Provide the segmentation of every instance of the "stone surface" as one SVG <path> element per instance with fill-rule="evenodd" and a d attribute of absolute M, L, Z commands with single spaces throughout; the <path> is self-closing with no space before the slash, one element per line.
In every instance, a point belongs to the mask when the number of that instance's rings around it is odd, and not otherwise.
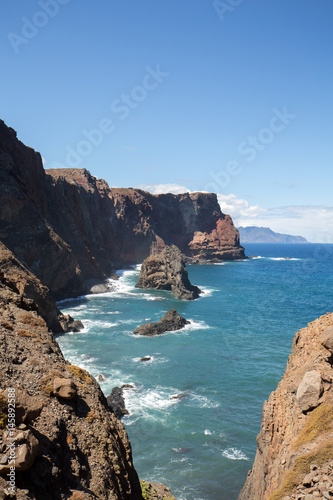
<path fill-rule="evenodd" d="M 143 263 L 141 267 L 140 274 L 136 287 L 141 288 L 149 288 L 163 290 L 170 290 L 178 299 L 187 300 L 193 300 L 199 297 L 201 292 L 199 288 L 191 284 L 189 280 L 185 264 L 185 260 L 180 251 L 175 245 L 165 248 L 160 253 L 149 256 Z"/>
<path fill-rule="evenodd" d="M 30 469 L 34 463 L 38 453 L 39 449 L 39 441 L 30 430 L 22 431 L 20 436 L 16 439 L 15 453 L 14 451 L 13 459 L 10 451 L 7 451 L 7 455 L 2 455 L 8 457 L 7 463 L 0 466 L 0 474 L 4 475 L 10 472 L 12 466 L 14 466 L 16 472 L 22 472 Z M 10 450 L 10 446 L 13 442 L 11 439 L 7 438 L 6 442 L 7 450 Z"/>
<path fill-rule="evenodd" d="M 70 400 L 74 399 L 77 395 L 77 389 L 75 384 L 72 379 L 69 379 L 56 377 L 53 381 L 53 391 L 54 395 L 58 397 L 66 400 Z"/>
<path fill-rule="evenodd" d="M 15 421 L 18 426 L 21 424 L 27 424 L 38 417 L 41 413 L 43 407 L 43 403 L 35 397 L 31 397 L 28 393 L 19 389 L 15 389 Z M 3 397 L 3 400 L 8 401 L 8 391 L 7 389 L 2 393 Z M 1 390 L 0 392 L 0 398 L 1 396 Z"/>
<path fill-rule="evenodd" d="M 313 370 L 306 373 L 305 374 L 297 390 L 296 396 L 302 411 L 305 412 L 318 406 L 320 397 L 322 393 L 323 387 L 321 376 L 319 372 Z"/>
<path fill-rule="evenodd" d="M 321 336 L 320 341 L 321 339 L 321 344 L 328 350 L 329 350 L 332 355 L 333 353 L 333 327 L 331 327 L 326 330 L 325 330 Z"/>
<path fill-rule="evenodd" d="M 174 309 L 170 309 L 159 321 L 155 323 L 150 323 L 144 324 L 140 326 L 135 330 L 134 330 L 133 334 L 137 334 L 141 335 L 150 336 L 158 335 L 166 332 L 167 331 L 175 331 L 180 329 L 190 322 L 178 314 L 178 312 Z"/>

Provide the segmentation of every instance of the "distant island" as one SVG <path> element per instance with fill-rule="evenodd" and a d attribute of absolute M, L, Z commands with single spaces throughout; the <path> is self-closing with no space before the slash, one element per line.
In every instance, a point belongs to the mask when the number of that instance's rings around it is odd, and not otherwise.
<path fill-rule="evenodd" d="M 240 240 L 242 244 L 249 243 L 286 243 L 284 244 L 293 243 L 308 243 L 305 237 L 299 236 L 295 236 L 273 232 L 270 228 L 264 227 L 249 226 L 247 227 L 239 227 L 238 229 L 240 236 Z"/>

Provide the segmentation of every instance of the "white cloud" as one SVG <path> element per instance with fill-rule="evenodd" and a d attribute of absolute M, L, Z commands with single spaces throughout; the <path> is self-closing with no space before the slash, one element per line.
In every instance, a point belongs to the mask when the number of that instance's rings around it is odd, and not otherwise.
<path fill-rule="evenodd" d="M 148 185 L 142 184 L 138 186 L 138 188 L 149 192 L 152 194 L 162 194 L 166 193 L 179 194 L 187 193 L 191 192 L 187 187 L 180 185 L 172 183 L 168 183 L 170 184 L 152 184 Z"/>
<path fill-rule="evenodd" d="M 288 234 L 305 236 L 310 242 L 321 243 L 333 243 L 333 206 L 309 206 L 288 206 L 268 209 L 264 214 L 256 217 L 242 217 L 238 219 L 238 226 L 251 226 L 270 227 L 273 231 Z"/>
<path fill-rule="evenodd" d="M 221 194 L 217 194 L 218 201 L 220 205 L 222 212 L 231 216 L 236 226 L 249 226 L 268 227 L 274 231 L 285 234 L 304 236 L 308 241 L 316 243 L 333 243 L 333 206 L 288 206 L 265 209 L 257 205 L 250 205 L 247 200 L 239 198 L 234 194 L 225 195 Z M 185 186 L 171 183 L 169 184 L 162 184 L 140 185 L 139 188 L 155 194 L 169 193 L 178 194 L 192 192 Z"/>
<path fill-rule="evenodd" d="M 257 217 L 258 215 L 265 214 L 266 210 L 256 205 L 250 206 L 246 200 L 238 198 L 236 195 L 232 194 L 227 195 L 217 194 L 218 201 L 220 205 L 222 212 L 230 215 L 234 220 L 235 224 L 237 224 L 237 220 L 241 217 Z"/>

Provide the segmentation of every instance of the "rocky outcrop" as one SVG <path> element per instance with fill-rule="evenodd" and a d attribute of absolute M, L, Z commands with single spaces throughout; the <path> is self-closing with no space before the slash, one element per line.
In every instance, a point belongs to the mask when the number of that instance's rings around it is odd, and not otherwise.
<path fill-rule="evenodd" d="M 239 243 L 239 235 L 230 218 L 222 213 L 215 194 L 199 193 L 176 195 L 168 194 L 155 196 L 141 190 L 109 188 L 105 181 L 96 179 L 86 169 L 57 169 L 44 171 L 40 154 L 22 144 L 17 138 L 15 131 L 0 121 L 0 239 L 15 255 L 25 265 L 48 287 L 53 297 L 59 299 L 87 293 L 86 280 L 101 280 L 111 275 L 114 269 L 124 265 L 142 262 L 151 252 L 152 247 L 158 250 L 175 243 L 186 256 L 203 259 L 220 258 L 226 259 L 244 258 L 244 250 Z"/>
<path fill-rule="evenodd" d="M 142 264 L 138 281 L 135 286 L 138 288 L 149 288 L 161 290 L 170 290 L 178 299 L 191 300 L 198 298 L 201 291 L 198 287 L 191 284 L 189 280 L 185 264 L 185 260 L 180 251 L 175 245 L 165 248 L 160 253 L 149 256 Z"/>
<path fill-rule="evenodd" d="M 178 312 L 174 309 L 170 309 L 157 323 L 147 323 L 140 326 L 135 330 L 134 330 L 133 334 L 137 334 L 141 335 L 150 336 L 158 335 L 164 333 L 168 331 L 175 331 L 183 328 L 186 324 L 190 324 L 190 322 L 178 314 Z M 142 358 L 141 361 L 146 360 L 145 358 Z"/>
<path fill-rule="evenodd" d="M 263 407 L 261 429 L 257 439 L 257 451 L 254 463 L 239 498 L 241 500 L 287 500 L 325 498 L 333 497 L 333 482 L 332 478 L 333 464 L 333 360 L 330 341 L 333 330 L 333 314 L 326 314 L 296 333 L 284 376 Z"/>
<path fill-rule="evenodd" d="M 133 465 L 131 449 L 126 432 L 118 419 L 108 407 L 106 399 L 96 381 L 85 371 L 65 361 L 58 345 L 40 313 L 51 314 L 51 303 L 44 286 L 2 246 L 0 257 L 0 449 L 0 492 L 9 487 L 7 474 L 13 459 L 17 470 L 15 480 L 17 488 L 16 498 L 61 500 L 65 498 L 100 499 L 133 499 L 142 500 L 141 487 Z M 59 320 L 56 307 L 51 316 L 55 322 Z"/>
<path fill-rule="evenodd" d="M 0 242 L 0 299 L 7 302 L 13 302 L 24 311 L 36 313 L 41 317 L 38 322 L 47 326 L 51 330 L 56 333 L 63 332 L 73 329 L 78 330 L 84 325 L 79 321 L 74 321 L 70 316 L 66 316 L 61 313 L 57 307 L 47 288 L 29 271 L 16 258 L 3 243 Z M 26 324 L 30 321 L 35 321 L 30 314 L 26 314 Z"/>
<path fill-rule="evenodd" d="M 123 387 L 114 387 L 111 392 L 111 393 L 107 398 L 107 402 L 109 407 L 115 414 L 119 419 L 126 415 L 130 414 L 129 413 L 125 406 L 125 400 L 123 396 Z"/>

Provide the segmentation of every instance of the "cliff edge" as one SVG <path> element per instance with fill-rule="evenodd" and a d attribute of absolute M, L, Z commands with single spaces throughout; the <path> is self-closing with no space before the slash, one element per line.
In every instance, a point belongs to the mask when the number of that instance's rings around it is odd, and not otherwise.
<path fill-rule="evenodd" d="M 215 194 L 204 193 L 152 195 L 142 190 L 110 188 L 105 181 L 96 179 L 86 169 L 66 169 L 44 170 L 40 154 L 29 148 L 17 139 L 15 131 L 0 120 L 0 239 L 41 282 L 48 287 L 52 296 L 58 300 L 87 293 L 86 280 L 108 278 L 115 269 L 127 264 L 140 263 L 151 253 L 152 246 L 160 250 L 174 243 L 187 256 L 203 259 L 233 259 L 244 258 L 244 250 L 239 243 L 239 235 L 229 216 L 222 213 Z"/>
<path fill-rule="evenodd" d="M 333 377 L 333 314 L 326 314 L 297 332 L 294 338 L 285 373 L 277 388 L 263 405 L 261 429 L 257 439 L 257 451 L 252 470 L 248 474 L 246 482 L 238 500 L 309 500 L 333 498 L 333 391 L 332 387 Z"/>

